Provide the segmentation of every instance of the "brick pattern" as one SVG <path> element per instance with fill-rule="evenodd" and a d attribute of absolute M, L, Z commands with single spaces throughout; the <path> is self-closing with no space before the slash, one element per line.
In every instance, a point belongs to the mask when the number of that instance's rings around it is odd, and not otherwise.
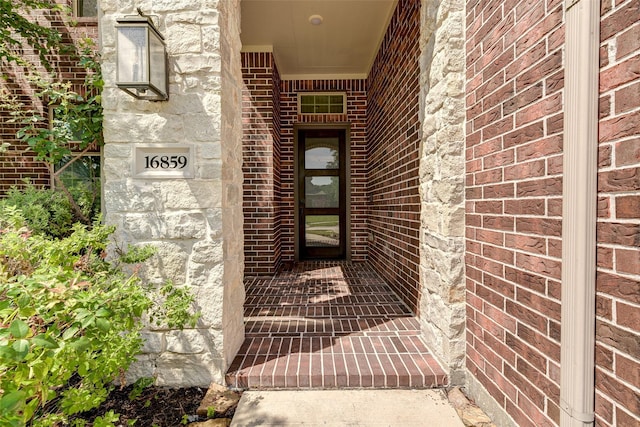
<path fill-rule="evenodd" d="M 281 81 L 272 53 L 243 53 L 242 58 L 245 89 L 243 93 L 243 153 L 245 181 L 244 185 L 245 245 L 245 275 L 256 276 L 273 274 L 285 263 L 290 263 L 295 260 L 294 245 L 295 232 L 294 225 L 294 123 L 349 123 L 351 139 L 350 154 L 351 200 L 351 260 L 364 261 L 367 257 L 366 206 L 366 83 L 362 80 L 331 80 Z M 347 96 L 347 113 L 339 115 L 299 115 L 297 109 L 298 92 L 315 92 L 330 91 L 345 92 Z"/>
<path fill-rule="evenodd" d="M 369 260 L 376 270 L 411 309 L 417 313 L 420 299 L 419 270 L 419 239 L 420 217 L 419 172 L 420 145 L 419 100 L 419 65 L 420 1 L 402 0 L 398 4 L 368 78 L 369 104 L 367 112 L 368 122 L 367 136 L 368 150 L 369 231 L 372 236 L 369 251 Z"/>
<path fill-rule="evenodd" d="M 272 53 L 242 53 L 243 87 L 243 172 L 244 176 L 243 193 L 245 274 L 251 276 L 267 275 L 275 273 L 280 266 L 279 209 L 279 138 L 279 94 L 277 90 L 279 81 L 278 71 Z"/>
<path fill-rule="evenodd" d="M 49 187 L 51 183 L 48 169 L 43 162 L 37 161 L 27 145 L 16 139 L 16 133 L 21 126 L 14 123 L 9 123 L 11 116 L 8 110 L 0 108 L 0 141 L 11 144 L 7 151 L 0 154 L 0 196 L 4 195 L 13 186 L 20 187 L 24 185 L 24 179 L 28 178 L 34 185 Z M 2 68 L 3 78 L 0 82 L 0 91 L 7 91 L 8 96 L 16 96 L 26 109 L 36 109 L 40 115 L 48 115 L 46 103 L 36 97 L 33 89 L 25 78 L 23 68 L 3 63 Z M 97 40 L 97 19 L 88 18 L 83 19 L 74 26 L 58 12 L 46 10 L 33 12 L 31 18 L 43 26 L 51 26 L 58 28 L 63 37 L 63 41 L 70 43 L 74 40 L 87 37 Z M 53 73 L 61 80 L 71 82 L 75 90 L 82 94 L 85 74 L 70 57 L 63 55 L 50 59 L 53 69 Z M 30 59 L 37 64 L 37 56 L 34 52 Z M 65 0 L 58 3 L 71 5 L 71 0 Z"/>
<path fill-rule="evenodd" d="M 467 1 L 466 41 L 467 61 L 466 101 L 467 105 L 466 176 L 467 368 L 519 426 L 540 426 L 559 424 L 560 321 L 562 192 L 562 101 L 563 91 L 562 45 L 564 34 L 562 2 L 554 0 L 542 2 L 518 1 Z"/>
<path fill-rule="evenodd" d="M 366 84 L 365 80 L 282 80 L 280 87 L 280 127 L 280 188 L 281 202 L 280 207 L 282 252 L 282 259 L 286 264 L 295 260 L 294 245 L 295 232 L 294 227 L 294 211 L 295 207 L 294 194 L 294 124 L 299 123 L 309 124 L 350 123 L 350 164 L 349 168 L 351 189 L 350 195 L 351 209 L 349 213 L 351 222 L 351 261 L 363 261 L 367 259 L 367 185 L 366 114 L 367 99 Z M 299 115 L 297 109 L 297 97 L 299 92 L 345 92 L 347 97 L 347 114 Z"/>
<path fill-rule="evenodd" d="M 429 352 L 420 334 L 419 322 L 368 264 L 343 262 L 304 262 L 271 278 L 246 279 L 247 299 L 245 305 L 246 339 L 226 376 L 228 385 L 240 388 L 407 388 L 441 387 L 447 385 L 447 376 Z"/>
<path fill-rule="evenodd" d="M 640 35 L 640 6 L 637 0 L 618 1 L 602 0 L 601 5 L 601 47 L 599 148 L 597 251 L 597 270 L 596 373 L 596 424 L 600 426 L 625 426 L 640 425 Z"/>
<path fill-rule="evenodd" d="M 278 271 L 282 264 L 282 250 L 281 227 L 281 202 L 282 198 L 281 181 L 281 117 L 280 98 L 281 100 L 280 90 L 281 82 L 277 67 L 274 62 L 273 73 L 273 114 L 276 119 L 273 123 L 273 139 L 274 145 L 273 149 L 274 193 L 275 213 L 274 236 L 274 256 L 276 260 L 276 265 L 275 270 Z"/>

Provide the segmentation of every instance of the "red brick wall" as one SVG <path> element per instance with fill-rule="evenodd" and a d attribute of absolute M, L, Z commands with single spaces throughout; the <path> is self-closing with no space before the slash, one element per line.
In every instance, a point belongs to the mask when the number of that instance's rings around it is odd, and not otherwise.
<path fill-rule="evenodd" d="M 374 267 L 389 283 L 397 294 L 416 312 L 420 298 L 419 279 L 419 236 L 420 218 L 419 169 L 419 63 L 420 2 L 401 0 L 398 4 L 368 78 L 369 102 L 367 113 L 369 217 L 369 231 L 374 239 L 370 242 L 369 259 Z"/>
<path fill-rule="evenodd" d="M 281 262 L 280 248 L 278 200 L 279 194 L 278 182 L 279 150 L 279 103 L 277 87 L 279 77 L 272 53 L 242 53 L 244 88 L 243 86 L 243 146 L 244 202 L 243 206 L 245 247 L 245 275 L 254 276 L 273 274 L 278 269 Z"/>
<path fill-rule="evenodd" d="M 364 261 L 367 257 L 367 202 L 366 185 L 367 181 L 366 144 L 366 111 L 367 101 L 366 82 L 362 80 L 283 80 L 280 87 L 281 141 L 280 153 L 281 183 L 281 219 L 282 257 L 284 262 L 293 262 L 295 258 L 294 247 L 294 123 L 349 123 L 351 140 L 350 148 L 351 208 L 351 260 L 356 261 Z M 322 92 L 325 91 L 347 93 L 347 114 L 337 115 L 299 115 L 297 111 L 297 95 L 301 92 Z"/>
<path fill-rule="evenodd" d="M 36 160 L 34 154 L 29 150 L 27 145 L 17 140 L 15 136 L 21 126 L 10 122 L 11 117 L 7 109 L 0 108 L 0 142 L 6 142 L 11 144 L 6 153 L 0 153 L 0 196 L 4 195 L 13 186 L 24 186 L 23 178 L 29 178 L 32 183 L 44 186 L 50 186 L 49 173 L 45 164 Z M 9 96 L 15 96 L 29 109 L 36 108 L 39 114 L 47 115 L 47 107 L 42 101 L 34 96 L 33 89 L 26 80 L 23 68 L 10 64 L 0 63 L 4 79 L 0 80 L 0 90 L 6 90 Z M 97 39 L 97 19 L 84 18 L 75 26 L 69 25 L 68 20 L 59 13 L 48 11 L 34 11 L 33 19 L 43 26 L 52 26 L 58 28 L 63 37 L 63 41 L 71 43 L 75 39 L 86 37 Z M 81 68 L 67 56 L 50 59 L 56 78 L 62 81 L 71 81 L 75 91 L 83 91 L 84 74 Z M 37 55 L 33 54 L 30 59 L 38 64 Z M 71 0 L 59 2 L 71 5 Z"/>
<path fill-rule="evenodd" d="M 269 53 L 243 53 L 242 58 L 245 89 L 243 93 L 243 126 L 245 245 L 245 274 L 250 276 L 271 274 L 278 270 L 281 264 L 295 261 L 294 244 L 295 235 L 294 222 L 294 123 L 351 123 L 350 167 L 351 181 L 351 256 L 353 261 L 363 261 L 367 258 L 366 202 L 366 85 L 364 80 L 337 80 L 281 81 L 273 56 Z M 299 115 L 297 109 L 297 97 L 299 92 L 319 92 L 323 91 L 345 92 L 347 96 L 347 113 L 342 115 Z"/>
<path fill-rule="evenodd" d="M 536 1 L 467 1 L 467 49 L 466 230 L 467 318 L 467 369 L 520 426 L 543 426 L 559 423 L 560 322 L 562 191 L 562 109 L 563 83 L 562 50 L 564 35 L 562 2 L 558 0 Z"/>
<path fill-rule="evenodd" d="M 599 156 L 598 190 L 599 194 L 597 236 L 598 246 L 596 346 L 596 404 L 597 426 L 640 426 L 640 2 L 636 0 L 617 1 L 603 0 L 601 4 L 601 46 Z"/>

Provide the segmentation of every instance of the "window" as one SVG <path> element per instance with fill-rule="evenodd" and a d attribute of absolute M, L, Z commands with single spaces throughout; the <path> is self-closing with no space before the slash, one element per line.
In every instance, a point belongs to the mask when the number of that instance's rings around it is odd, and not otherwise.
<path fill-rule="evenodd" d="M 97 17 L 97 10 L 98 0 L 74 0 L 74 13 L 76 17 Z"/>
<path fill-rule="evenodd" d="M 346 110 L 346 97 L 344 93 L 305 93 L 298 95 L 298 110 L 300 114 L 344 114 Z"/>
<path fill-rule="evenodd" d="M 72 196 L 75 202 L 84 216 L 89 219 L 95 219 L 101 210 L 100 157 L 97 153 L 88 153 L 86 154 L 67 156 L 55 166 L 55 174 L 66 189 Z"/>
<path fill-rule="evenodd" d="M 52 189 L 61 186 L 70 193 L 82 212 L 87 218 L 92 219 L 100 212 L 101 206 L 101 156 L 99 147 L 94 143 L 82 150 L 78 141 L 72 141 L 80 139 L 80 131 L 74 129 L 67 123 L 55 118 L 55 106 L 49 106 L 50 125 L 58 128 L 61 132 L 69 134 L 72 140 L 69 142 L 71 154 L 63 157 L 61 161 L 54 165 L 53 174 L 51 178 Z"/>

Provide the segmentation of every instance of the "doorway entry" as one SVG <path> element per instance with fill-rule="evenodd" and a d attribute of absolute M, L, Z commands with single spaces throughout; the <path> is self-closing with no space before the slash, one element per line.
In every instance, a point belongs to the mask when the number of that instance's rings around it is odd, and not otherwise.
<path fill-rule="evenodd" d="M 347 127 L 341 128 L 296 128 L 297 145 L 296 150 L 296 199 L 297 219 L 296 246 L 299 260 L 320 260 L 324 259 L 339 260 L 347 258 L 348 238 L 348 172 Z"/>

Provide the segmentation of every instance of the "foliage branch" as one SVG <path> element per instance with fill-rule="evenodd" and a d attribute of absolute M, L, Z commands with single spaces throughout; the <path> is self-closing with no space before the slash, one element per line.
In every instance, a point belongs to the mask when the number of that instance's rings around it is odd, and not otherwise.
<path fill-rule="evenodd" d="M 129 249 L 108 263 L 106 251 L 113 228 L 96 224 L 91 229 L 81 224 L 76 224 L 71 235 L 62 239 L 54 239 L 43 234 L 34 233 L 25 226 L 20 210 L 6 210 L 0 222 L 0 425 L 12 426 L 37 425 L 57 425 L 68 422 L 70 416 L 96 407 L 105 400 L 116 381 L 124 381 L 124 374 L 141 350 L 142 340 L 143 316 L 153 319 L 155 323 L 175 327 L 195 324 L 197 317 L 189 312 L 194 297 L 185 289 L 166 284 L 158 292 L 167 302 L 181 300 L 183 305 L 169 307 L 154 301 L 153 294 L 135 273 L 136 268 L 124 268 L 125 262 L 137 265 L 154 254 L 150 248 Z M 75 424 L 82 425 L 83 421 L 77 417 Z"/>
<path fill-rule="evenodd" d="M 36 159 L 45 162 L 56 188 L 63 192 L 69 200 L 77 220 L 90 225 L 93 219 L 85 213 L 78 203 L 78 197 L 87 198 L 86 191 L 80 196 L 68 188 L 61 178 L 62 173 L 81 158 L 90 149 L 98 149 L 103 143 L 101 94 L 104 84 L 94 42 L 88 38 L 81 38 L 74 42 L 64 39 L 56 27 L 39 25 L 32 17 L 35 10 L 45 9 L 49 15 L 55 14 L 69 24 L 74 24 L 69 18 L 69 8 L 50 0 L 0 0 L 0 64 L 15 64 L 21 67 L 33 89 L 35 98 L 40 100 L 41 109 L 27 105 L 5 88 L 0 91 L 0 108 L 7 110 L 12 117 L 11 121 L 21 126 L 15 137 L 27 144 L 35 154 Z M 85 71 L 85 80 L 81 88 L 75 87 L 71 82 L 62 80 L 50 60 L 56 54 L 64 54 Z M 37 53 L 38 61 L 32 61 L 25 44 Z M 98 205 L 98 189 L 93 188 L 93 205 Z M 8 147 L 5 142 L 0 149 L 6 151 Z M 64 159 L 65 163 L 62 167 L 56 170 Z"/>

